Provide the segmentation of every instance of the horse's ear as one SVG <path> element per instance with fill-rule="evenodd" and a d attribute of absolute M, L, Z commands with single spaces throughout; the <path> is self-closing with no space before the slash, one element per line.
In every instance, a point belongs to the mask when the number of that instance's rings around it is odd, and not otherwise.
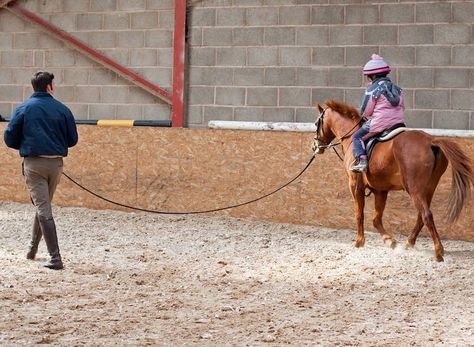
<path fill-rule="evenodd" d="M 318 101 L 317 106 L 319 113 L 322 113 L 324 110 L 322 106 L 321 106 L 319 102 Z"/>

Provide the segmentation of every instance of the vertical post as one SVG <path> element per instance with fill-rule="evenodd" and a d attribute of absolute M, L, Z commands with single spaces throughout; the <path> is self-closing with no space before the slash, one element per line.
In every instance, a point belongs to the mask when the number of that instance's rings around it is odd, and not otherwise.
<path fill-rule="evenodd" d="M 175 0 L 175 12 L 174 35 L 174 53 L 173 76 L 172 110 L 172 127 L 183 127 L 184 98 L 184 84 L 185 52 L 185 42 L 186 12 L 186 0 Z"/>

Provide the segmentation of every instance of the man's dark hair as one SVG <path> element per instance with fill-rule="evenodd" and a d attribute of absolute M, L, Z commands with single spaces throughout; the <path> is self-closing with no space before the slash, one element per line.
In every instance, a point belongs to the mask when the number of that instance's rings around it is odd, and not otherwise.
<path fill-rule="evenodd" d="M 33 76 L 31 80 L 32 87 L 35 92 L 46 92 L 47 90 L 47 86 L 51 84 L 54 78 L 54 74 L 44 71 L 37 71 Z"/>

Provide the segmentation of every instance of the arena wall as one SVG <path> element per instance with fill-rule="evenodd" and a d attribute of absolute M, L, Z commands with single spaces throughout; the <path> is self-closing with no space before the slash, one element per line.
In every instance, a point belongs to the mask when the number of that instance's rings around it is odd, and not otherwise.
<path fill-rule="evenodd" d="M 206 127 L 209 120 L 235 120 L 313 122 L 312 106 L 318 101 L 335 98 L 357 106 L 365 86 L 360 69 L 374 51 L 382 55 L 394 66 L 393 78 L 405 89 L 408 126 L 426 128 L 474 129 L 474 1 L 452 0 L 189 0 L 187 113 L 184 120 L 188 127 Z M 79 119 L 169 119 L 169 107 L 150 95 L 40 30 L 4 9 L 0 9 L 0 114 L 8 116 L 15 105 L 30 95 L 29 77 L 37 69 L 47 69 L 56 73 L 57 97 L 68 104 Z M 174 0 L 17 0 L 18 3 L 163 88 L 171 90 Z"/>
<path fill-rule="evenodd" d="M 80 141 L 65 160 L 65 172 L 84 186 L 111 200 L 147 209 L 184 212 L 206 210 L 228 206 L 254 199 L 282 185 L 298 174 L 311 158 L 312 133 L 260 131 L 193 129 L 122 128 L 118 127 L 104 128 L 83 125 L 79 127 Z M 299 180 L 275 194 L 255 203 L 219 213 L 237 217 L 338 228 L 355 229 L 353 207 L 346 176 L 341 163 L 333 151 L 316 157 L 315 161 Z M 474 241 L 474 217 L 472 201 L 456 224 L 450 227 L 443 222 L 451 181 L 449 167 L 433 199 L 433 210 L 440 234 L 445 238 Z M 2 144 L 0 148 L 0 154 L 3 159 L 0 168 L 0 200 L 30 202 L 21 174 L 21 160 L 16 151 L 7 148 Z M 385 218 L 386 227 L 397 234 L 409 232 L 416 221 L 416 212 L 406 192 L 391 192 L 389 196 Z M 54 204 L 65 206 L 78 206 L 100 209 L 124 209 L 102 201 L 79 188 L 63 177 L 56 194 Z M 474 155 L 474 138 L 454 138 L 472 159 Z M 369 197 L 366 209 L 366 228 L 372 231 L 371 214 L 374 197 Z M 6 124 L 0 124 L 1 132 Z"/>

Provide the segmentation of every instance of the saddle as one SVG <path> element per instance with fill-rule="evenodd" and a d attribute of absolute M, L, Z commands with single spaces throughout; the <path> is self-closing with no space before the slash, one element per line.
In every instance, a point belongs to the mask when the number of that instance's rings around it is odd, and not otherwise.
<path fill-rule="evenodd" d="M 385 130 L 379 134 L 375 136 L 370 138 L 365 144 L 366 148 L 366 152 L 368 160 L 369 160 L 374 148 L 377 143 L 389 141 L 401 133 L 407 130 L 406 125 L 403 123 L 398 123 L 393 126 Z"/>

